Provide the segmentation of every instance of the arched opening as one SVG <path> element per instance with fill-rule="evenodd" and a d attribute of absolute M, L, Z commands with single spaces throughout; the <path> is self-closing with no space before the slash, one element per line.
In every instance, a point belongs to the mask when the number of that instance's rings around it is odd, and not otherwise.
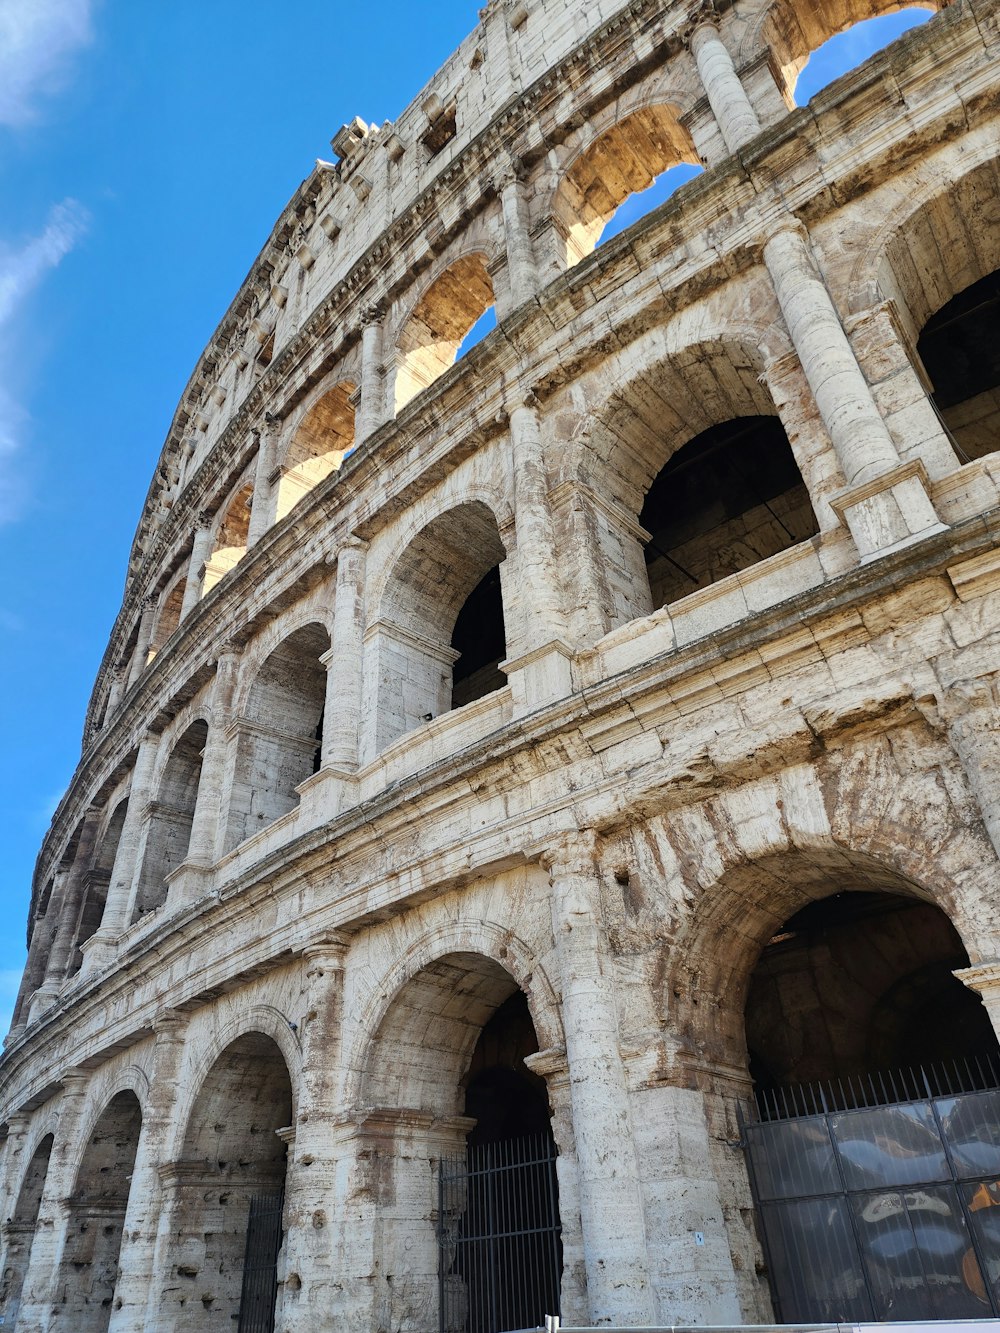
<path fill-rule="evenodd" d="M 48 1134 L 41 1140 L 32 1156 L 20 1188 L 12 1216 L 7 1220 L 4 1229 L 6 1243 L 5 1264 L 0 1285 L 0 1311 L 4 1318 L 4 1327 L 12 1329 L 16 1326 L 18 1309 L 21 1302 L 24 1280 L 28 1269 L 53 1142 L 53 1134 Z"/>
<path fill-rule="evenodd" d="M 277 1259 L 281 1241 L 281 1208 L 286 1168 L 286 1139 L 280 1134 L 292 1124 L 293 1104 L 291 1080 L 285 1060 L 273 1039 L 256 1032 L 244 1035 L 228 1046 L 213 1066 L 199 1092 L 187 1124 L 181 1161 L 174 1166 L 173 1244 L 167 1288 L 162 1298 L 177 1326 L 189 1333 L 214 1333 L 221 1328 L 270 1328 L 277 1294 Z M 253 1267 L 244 1283 L 245 1257 L 253 1256 Z"/>
<path fill-rule="evenodd" d="M 842 75 L 858 67 L 876 53 L 884 49 L 905 32 L 927 21 L 935 11 L 931 8 L 906 7 L 864 19 L 830 37 L 810 53 L 794 84 L 794 95 L 797 106 L 803 106 L 820 91 Z"/>
<path fill-rule="evenodd" d="M 179 626 L 183 604 L 185 585 L 185 576 L 181 573 L 164 595 L 158 612 L 146 659 L 146 666 L 159 653 Z"/>
<path fill-rule="evenodd" d="M 322 659 L 330 647 L 329 634 L 320 624 L 310 624 L 294 632 L 267 658 L 254 681 L 240 726 L 236 770 L 231 791 L 225 843 L 226 852 L 299 805 L 298 786 L 318 770 L 321 758 L 323 719 L 326 688 L 326 667 Z"/>
<path fill-rule="evenodd" d="M 68 1333 L 106 1333 L 111 1317 L 124 1222 L 142 1121 L 140 1103 L 132 1091 L 122 1091 L 112 1099 L 98 1121 L 85 1148 L 74 1191 L 69 1201 L 67 1231 L 50 1328 Z"/>
<path fill-rule="evenodd" d="M 429 965 L 400 989 L 379 1029 L 363 1085 L 363 1101 L 378 1129 L 368 1167 L 381 1180 L 392 1181 L 393 1199 L 385 1201 L 383 1229 L 386 1255 L 406 1251 L 410 1293 L 405 1307 L 392 1290 L 386 1293 L 388 1322 L 406 1332 L 419 1326 L 413 1311 L 439 1308 L 441 1327 L 453 1333 L 492 1333 L 539 1326 L 545 1314 L 558 1313 L 561 1255 L 556 1158 L 545 1085 L 526 1065 L 539 1046 L 526 998 L 503 967 L 477 954 L 454 953 Z M 437 1228 L 429 1220 L 440 1210 Z"/>
<path fill-rule="evenodd" d="M 236 565 L 246 553 L 253 492 L 252 482 L 241 486 L 231 499 L 216 533 L 212 555 L 206 563 L 202 592 L 202 596 L 206 595 L 224 575 Z"/>
<path fill-rule="evenodd" d="M 462 504 L 431 521 L 412 542 L 396 564 L 383 595 L 378 624 L 379 689 L 378 746 L 380 750 L 421 723 L 503 687 L 507 682 L 499 666 L 507 654 L 500 567 L 506 556 L 494 514 L 479 501 Z"/>
<path fill-rule="evenodd" d="M 640 526 L 650 533 L 644 553 L 654 609 L 749 567 L 816 534 L 818 529 L 811 503 L 780 420 L 774 416 L 739 417 L 708 428 L 677 450 L 657 475 L 647 493 L 639 517 Z"/>
<path fill-rule="evenodd" d="M 1000 230 L 993 221 L 1000 197 L 1000 162 L 994 159 L 980 166 L 916 210 L 903 224 L 888 246 L 877 272 L 878 295 L 891 303 L 905 348 L 920 380 L 913 385 L 915 395 L 927 392 L 960 460 L 976 459 L 997 449 L 1000 420 L 1000 358 L 997 354 L 995 331 L 1000 289 Z"/>
<path fill-rule="evenodd" d="M 565 267 L 571 267 L 592 252 L 604 235 L 613 235 L 623 227 L 608 228 L 612 220 L 629 199 L 633 204 L 622 225 L 628 225 L 657 205 L 701 168 L 700 159 L 688 132 L 679 125 L 676 107 L 661 105 L 637 110 L 610 128 L 576 158 L 563 177 L 553 199 L 553 218 L 562 251 L 560 257 Z"/>
<path fill-rule="evenodd" d="M 977 458 L 995 450 L 1000 442 L 1000 342 L 996 335 L 1000 322 L 1000 272 L 995 271 L 967 287 L 938 310 L 923 327 L 916 348 L 933 387 L 933 401 L 960 454 L 966 460 Z"/>
<path fill-rule="evenodd" d="M 878 0 L 826 0 L 816 5 L 802 5 L 793 0 L 780 0 L 772 9 L 763 30 L 763 37 L 770 52 L 771 64 L 789 106 L 802 105 L 822 87 L 861 63 L 922 19 L 919 12 L 928 8 L 932 13 L 942 6 L 936 3 L 910 5 Z M 831 41 L 843 35 L 839 43 Z"/>
<path fill-rule="evenodd" d="M 398 340 L 395 388 L 395 407 L 396 413 L 418 393 L 432 383 L 453 364 L 465 338 L 481 318 L 494 304 L 494 294 L 484 255 L 475 253 L 455 261 L 431 286 L 417 304 L 404 325 Z"/>
<path fill-rule="evenodd" d="M 339 469 L 344 459 L 353 450 L 355 433 L 354 384 L 345 381 L 332 388 L 313 405 L 298 426 L 290 442 L 282 467 L 278 490 L 276 518 L 280 521 L 295 504 L 332 472 Z"/>
<path fill-rule="evenodd" d="M 746 1040 L 756 1105 L 746 1131 L 758 1219 L 778 1318 L 785 1322 L 988 1318 L 1000 1311 L 1000 1050 L 982 1002 L 952 974 L 969 963 L 961 939 L 942 911 L 924 900 L 844 877 L 840 891 L 806 902 L 776 927 L 764 944 L 745 991 Z"/>
<path fill-rule="evenodd" d="M 167 896 L 167 878 L 187 857 L 208 729 L 205 721 L 199 720 L 191 724 L 173 748 L 165 766 L 148 824 L 141 872 L 132 918 L 132 922 L 162 906 Z"/>
<path fill-rule="evenodd" d="M 108 821 L 96 851 L 93 863 L 86 876 L 86 884 L 73 949 L 68 966 L 69 975 L 76 975 L 82 965 L 83 957 L 81 947 L 101 926 L 112 872 L 127 811 L 128 801 L 124 799 L 117 804 Z"/>

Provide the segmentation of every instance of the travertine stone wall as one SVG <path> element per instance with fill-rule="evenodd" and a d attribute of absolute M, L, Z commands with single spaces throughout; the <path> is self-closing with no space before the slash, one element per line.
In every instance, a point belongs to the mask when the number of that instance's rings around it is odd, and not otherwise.
<path fill-rule="evenodd" d="M 1 1064 L 4 1316 L 21 1332 L 175 1333 L 233 1328 L 249 1196 L 285 1190 L 276 1330 L 423 1333 L 437 1324 L 437 1167 L 474 1129 L 465 1094 L 483 1026 L 520 990 L 538 1046 L 522 1062 L 545 1085 L 557 1155 L 564 1323 L 677 1324 L 766 1322 L 773 1314 L 738 1137 L 737 1104 L 751 1093 L 748 1046 L 789 1010 L 796 1041 L 831 997 L 818 960 L 777 981 L 769 945 L 801 908 L 847 892 L 893 895 L 896 975 L 947 963 L 1000 1033 L 1000 695 L 1000 470 L 993 385 L 939 416 L 917 344 L 928 319 L 998 266 L 1000 31 L 995 0 L 960 0 L 795 111 L 794 80 L 810 50 L 878 5 L 749 0 L 694 10 L 659 0 L 489 0 L 473 33 L 394 123 L 347 125 L 284 212 L 190 380 L 161 454 L 132 552 L 127 588 L 88 712 L 81 761 L 41 848 L 31 909 L 29 965 Z M 644 499 L 666 464 L 704 432 L 763 415 L 785 434 L 801 483 L 725 516 L 684 555 L 702 587 L 647 574 Z M 506 656 L 453 697 L 456 622 L 483 579 L 498 569 Z M 601 227 L 629 195 L 680 162 L 705 168 L 658 208 L 599 246 Z M 499 326 L 456 362 L 461 338 L 492 303 Z M 826 1019 L 856 1031 L 862 1012 L 840 1004 Z"/>

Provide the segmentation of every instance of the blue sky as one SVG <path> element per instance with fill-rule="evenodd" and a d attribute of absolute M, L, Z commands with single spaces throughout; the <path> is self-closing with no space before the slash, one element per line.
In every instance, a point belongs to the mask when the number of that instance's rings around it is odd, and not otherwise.
<path fill-rule="evenodd" d="M 383 0 L 377 11 L 328 0 L 45 0 L 0 0 L 0 724 L 6 746 L 0 777 L 5 839 L 0 871 L 0 1028 L 4 1031 L 24 958 L 24 929 L 32 869 L 41 838 L 77 761 L 84 709 L 122 593 L 127 554 L 159 449 L 187 377 L 283 206 L 341 124 L 356 115 L 378 123 L 398 114 L 476 22 L 476 0 Z M 623 210 L 609 234 L 658 202 L 677 181 L 663 182 Z M 824 62 L 821 82 L 867 55 L 854 30 L 847 51 Z M 896 15 L 874 41 L 880 46 L 900 29 L 908 15 Z"/>

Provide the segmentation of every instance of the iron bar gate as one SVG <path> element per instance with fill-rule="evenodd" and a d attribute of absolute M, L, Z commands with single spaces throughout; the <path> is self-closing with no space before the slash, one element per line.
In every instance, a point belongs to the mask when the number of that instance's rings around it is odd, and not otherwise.
<path fill-rule="evenodd" d="M 1000 1315 L 1000 1068 L 994 1057 L 758 1092 L 755 1117 L 742 1122 L 743 1139 L 777 1315 L 782 1322 L 863 1322 L 877 1320 L 973 1319 Z"/>
<path fill-rule="evenodd" d="M 277 1263 L 282 1237 L 282 1220 L 284 1196 L 283 1192 L 276 1195 L 256 1196 L 251 1199 L 248 1223 L 238 1324 L 238 1333 L 274 1333 L 277 1290 Z"/>
<path fill-rule="evenodd" d="M 466 1154 L 442 1159 L 439 1180 L 439 1333 L 489 1333 L 539 1327 L 547 1315 L 558 1314 L 562 1261 L 556 1171 L 556 1147 L 550 1136 L 540 1135 L 469 1147 Z"/>

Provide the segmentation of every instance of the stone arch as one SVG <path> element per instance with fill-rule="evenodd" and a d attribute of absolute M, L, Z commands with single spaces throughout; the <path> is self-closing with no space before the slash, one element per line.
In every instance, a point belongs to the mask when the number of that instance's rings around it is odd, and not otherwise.
<path fill-rule="evenodd" d="M 680 124 L 680 109 L 671 103 L 658 103 L 633 109 L 593 135 L 564 169 L 551 200 L 550 211 L 559 253 L 559 267 L 570 268 L 593 251 L 608 223 L 625 200 L 648 189 L 663 173 L 683 163 L 701 167 L 701 159 L 687 130 Z"/>
<path fill-rule="evenodd" d="M 411 973 L 383 1008 L 359 1082 L 362 1155 L 357 1164 L 359 1194 L 363 1176 L 392 1181 L 393 1206 L 382 1214 L 380 1245 L 386 1258 L 405 1242 L 407 1255 L 407 1291 L 403 1300 L 390 1284 L 382 1294 L 392 1326 L 409 1330 L 425 1326 L 438 1300 L 440 1278 L 456 1307 L 476 1307 L 481 1299 L 475 1263 L 438 1244 L 439 1234 L 459 1236 L 470 1218 L 483 1218 L 493 1206 L 473 1181 L 455 1199 L 447 1195 L 437 1228 L 429 1223 L 436 1210 L 438 1169 L 441 1159 L 476 1153 L 475 1136 L 514 1129 L 512 1139 L 485 1138 L 484 1143 L 500 1143 L 505 1162 L 517 1160 L 517 1136 L 525 1125 L 528 1133 L 552 1141 L 548 1093 L 525 1061 L 539 1045 L 529 1001 L 509 970 L 480 952 L 439 952 L 435 958 Z M 509 1289 L 501 1308 L 493 1326 L 501 1328 L 532 1326 L 542 1317 L 536 1307 L 545 1281 L 515 1266 L 511 1268 Z M 558 1218 L 557 1189 L 552 1186 L 545 1218 Z M 555 1270 L 550 1300 L 558 1298 L 559 1269 Z M 490 1096 L 479 1095 L 488 1083 Z"/>
<path fill-rule="evenodd" d="M 192 721 L 174 743 L 161 770 L 146 832 L 142 862 L 132 916 L 132 922 L 164 905 L 167 895 L 167 878 L 185 859 L 187 855 L 201 775 L 202 762 L 208 735 L 208 724 L 202 717 Z"/>
<path fill-rule="evenodd" d="M 110 807 L 103 829 L 99 833 L 91 866 L 86 873 L 86 881 L 68 969 L 70 976 L 80 971 L 83 959 L 81 948 L 101 926 L 111 878 L 128 807 L 128 797 L 124 796 Z"/>
<path fill-rule="evenodd" d="M 160 1301 L 180 1324 L 194 1333 L 208 1333 L 238 1317 L 241 1304 L 243 1269 L 251 1198 L 264 1196 L 273 1199 L 277 1208 L 284 1189 L 288 1137 L 293 1121 L 293 1081 L 282 1050 L 273 1037 L 248 1027 L 219 1051 L 198 1086 L 184 1124 L 179 1160 L 173 1165 L 169 1181 L 172 1240 L 167 1284 Z"/>
<path fill-rule="evenodd" d="M 888 301 L 906 355 L 962 462 L 995 451 L 1000 419 L 1000 360 L 992 337 L 1000 293 L 1000 160 L 994 154 L 943 188 L 940 178 L 923 182 L 915 200 L 909 197 L 892 212 L 852 275 L 852 305 L 864 296 Z"/>
<path fill-rule="evenodd" d="M 111 1316 L 119 1256 L 130 1185 L 142 1123 L 140 1100 L 131 1089 L 122 1089 L 107 1101 L 84 1138 L 84 1147 L 69 1205 L 69 1216 L 50 1328 L 68 1333 L 106 1333 Z"/>
<path fill-rule="evenodd" d="M 377 747 L 379 751 L 423 722 L 506 685 L 500 666 L 506 655 L 502 569 L 506 551 L 493 510 L 480 500 L 468 500 L 438 514 L 413 535 L 390 569 L 381 588 L 374 627 L 378 665 Z M 471 685 L 467 698 L 457 686 L 466 681 Z M 471 669 L 461 676 L 464 665 Z"/>
<path fill-rule="evenodd" d="M 246 554 L 251 510 L 253 499 L 253 482 L 245 478 L 240 481 L 223 506 L 214 533 L 211 554 L 206 562 L 202 585 L 202 596 L 206 595 Z"/>
<path fill-rule="evenodd" d="M 0 1279 L 0 1308 L 9 1327 L 15 1328 L 26 1274 L 28 1270 L 54 1138 L 53 1128 L 47 1127 L 46 1132 L 39 1137 L 28 1159 L 28 1163 L 19 1183 L 11 1217 L 5 1220 L 5 1241 L 4 1266 Z"/>
<path fill-rule="evenodd" d="M 200 1092 L 211 1071 L 226 1050 L 240 1039 L 252 1033 L 268 1038 L 278 1049 L 291 1077 L 293 1106 L 292 1121 L 296 1119 L 298 1100 L 298 1083 L 301 1064 L 301 1047 L 285 1013 L 273 1004 L 255 1003 L 226 1022 L 212 1025 L 210 1032 L 202 1035 L 198 1043 L 198 1053 L 178 1097 L 167 1155 L 175 1159 L 183 1158 L 185 1136 Z"/>
<path fill-rule="evenodd" d="M 186 582 L 186 571 L 181 569 L 164 591 L 161 597 L 147 654 L 145 666 L 159 653 L 179 626 L 183 605 Z"/>
<path fill-rule="evenodd" d="M 476 323 L 494 303 L 493 285 L 488 269 L 488 256 L 478 248 L 455 259 L 426 286 L 401 321 L 396 343 L 395 411 L 399 412 L 415 395 L 428 386 L 453 364 L 463 340 Z"/>
<path fill-rule="evenodd" d="M 318 770 L 321 760 L 326 687 L 325 657 L 330 647 L 330 635 L 322 624 L 313 620 L 290 633 L 273 649 L 254 674 L 240 717 L 235 778 L 231 786 L 224 850 L 228 851 L 298 806 L 298 786 Z"/>
<path fill-rule="evenodd" d="M 354 448 L 355 431 L 354 382 L 342 379 L 314 400 L 302 414 L 288 442 L 282 463 L 278 489 L 276 518 L 279 522 L 295 504 L 332 472 L 338 470 L 343 460 Z"/>
<path fill-rule="evenodd" d="M 747 340 L 727 335 L 672 348 L 676 334 L 651 339 L 641 368 L 594 409 L 580 460 L 582 479 L 622 514 L 619 525 L 606 512 L 594 516 L 610 584 L 617 589 L 616 623 L 648 613 L 814 536 L 818 530 L 811 499 L 770 390 L 761 349 Z"/>
<path fill-rule="evenodd" d="M 741 65 L 766 52 L 780 89 L 789 106 L 794 106 L 795 83 L 811 54 L 831 38 L 866 20 L 910 7 L 926 8 L 935 12 L 945 6 L 933 0 L 825 0 L 818 4 L 803 4 L 795 0 L 778 0 L 764 9 L 743 35 L 739 54 Z"/>
<path fill-rule="evenodd" d="M 560 1005 L 556 990 L 538 956 L 538 949 L 512 931 L 510 926 L 484 919 L 471 922 L 454 922 L 436 928 L 412 942 L 369 989 L 369 999 L 360 1003 L 354 1052 L 349 1061 L 345 1097 L 348 1104 L 362 1106 L 366 1104 L 364 1081 L 377 1052 L 378 1034 L 393 1004 L 412 980 L 441 959 L 453 955 L 482 957 L 510 976 L 514 985 L 525 993 L 540 1045 L 543 1049 L 560 1048 L 564 1045 Z"/>

